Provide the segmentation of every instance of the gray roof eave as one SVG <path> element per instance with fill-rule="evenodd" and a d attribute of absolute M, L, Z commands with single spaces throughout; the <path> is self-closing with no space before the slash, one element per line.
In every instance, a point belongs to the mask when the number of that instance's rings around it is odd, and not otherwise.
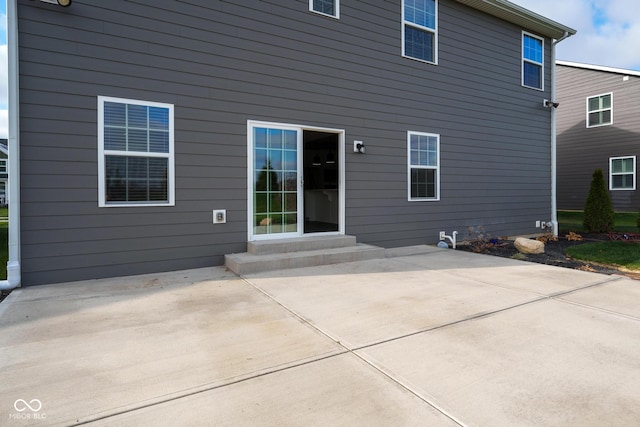
<path fill-rule="evenodd" d="M 576 30 L 561 24 L 537 14 L 506 0 L 455 0 L 461 3 L 494 16 L 521 27 L 536 34 L 558 40 L 575 34 Z"/>

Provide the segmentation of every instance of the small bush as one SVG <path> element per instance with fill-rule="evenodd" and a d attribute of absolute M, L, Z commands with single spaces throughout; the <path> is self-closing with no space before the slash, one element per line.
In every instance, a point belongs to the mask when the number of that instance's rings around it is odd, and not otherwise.
<path fill-rule="evenodd" d="M 583 227 L 586 232 L 591 232 L 602 233 L 612 231 L 614 227 L 614 212 L 610 197 L 605 184 L 603 174 L 601 169 L 595 169 L 588 197 L 585 204 L 584 215 L 584 220 Z"/>
<path fill-rule="evenodd" d="M 471 250 L 477 253 L 481 253 L 495 246 L 494 245 L 490 238 L 490 234 L 486 233 L 483 226 L 479 226 L 477 227 L 467 227 L 467 235 L 461 243 L 464 245 L 469 245 Z"/>

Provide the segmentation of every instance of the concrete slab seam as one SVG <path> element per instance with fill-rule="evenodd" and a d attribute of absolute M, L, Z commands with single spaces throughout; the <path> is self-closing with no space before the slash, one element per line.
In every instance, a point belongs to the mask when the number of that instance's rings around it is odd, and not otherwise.
<path fill-rule="evenodd" d="M 357 347 L 349 348 L 342 342 L 331 334 L 314 324 L 292 309 L 288 307 L 279 301 L 273 296 L 248 279 L 243 277 L 242 279 L 269 298 L 277 304 L 304 323 L 338 344 L 346 350 L 343 354 L 347 352 L 351 353 L 396 384 L 410 393 L 459 425 L 462 426 L 466 425 L 436 403 L 422 395 L 391 374 L 381 369 L 377 365 L 361 355 L 358 351 L 373 347 L 384 343 L 396 341 L 401 339 L 461 323 L 471 320 L 478 319 L 540 301 L 549 299 L 547 296 L 542 296 L 533 300 L 519 304 L 488 312 L 483 312 L 449 323 L 432 327 L 384 340 Z M 329 357 L 339 356 L 338 354 Z"/>
<path fill-rule="evenodd" d="M 548 295 L 549 298 L 556 298 L 591 288 L 600 286 L 622 280 L 622 277 L 617 276 L 586 285 L 570 290 L 561 291 L 553 293 Z"/>
<path fill-rule="evenodd" d="M 149 408 L 207 392 L 238 384 L 273 374 L 308 365 L 325 360 L 330 359 L 349 353 L 350 351 L 346 350 L 335 353 L 308 359 L 302 362 L 289 364 L 280 368 L 268 369 L 260 373 L 251 375 L 217 385 L 199 387 L 195 390 L 165 398 L 152 401 L 147 403 L 106 414 L 84 420 L 78 420 L 72 425 L 86 425 L 103 420 L 144 409 Z"/>
<path fill-rule="evenodd" d="M 561 298 L 553 298 L 559 302 L 560 302 L 596 311 L 614 316 L 623 318 L 634 321 L 640 322 L 640 317 L 637 317 L 625 314 L 595 306 L 587 304 L 572 301 Z"/>
<path fill-rule="evenodd" d="M 564 290 L 549 294 L 527 290 L 521 288 L 509 286 L 475 278 L 472 279 L 479 283 L 513 291 L 517 291 L 549 298 L 574 292 L 593 287 L 623 279 L 619 276 L 608 276 L 608 279 L 602 280 L 575 288 L 570 290 Z M 462 278 L 469 279 L 470 277 L 453 271 L 448 273 L 454 276 Z M 556 267 L 560 269 L 565 267 Z M 597 272 L 592 274 L 598 274 Z"/>
<path fill-rule="evenodd" d="M 393 376 L 384 371 L 361 355 L 355 351 L 367 348 L 378 344 L 371 344 L 352 349 L 346 346 L 339 340 L 335 338 L 330 334 L 312 323 L 294 310 L 277 300 L 276 298 L 248 279 L 242 277 L 242 279 L 255 288 L 259 292 L 263 294 L 299 320 L 336 343 L 346 350 L 342 353 L 328 356 L 326 358 L 331 358 L 348 353 L 351 354 L 397 385 L 429 406 L 462 427 L 466 426 L 438 405 L 425 398 L 410 387 L 406 385 Z M 386 341 L 392 341 L 400 338 L 394 338 Z M 406 336 L 414 335 L 413 333 Z"/>
<path fill-rule="evenodd" d="M 466 427 L 466 424 L 442 406 L 434 396 L 429 395 L 425 396 L 419 391 L 417 387 L 412 386 L 410 381 L 400 377 L 391 371 L 383 368 L 372 360 L 354 350 L 353 354 L 367 364 L 384 376 L 412 394 L 457 424 L 462 427 Z"/>
<path fill-rule="evenodd" d="M 326 331 L 314 324 L 309 320 L 284 304 L 280 302 L 277 298 L 250 280 L 242 276 L 241 275 L 241 280 L 245 281 L 249 285 L 286 311 L 297 319 L 297 320 L 313 329 L 331 340 L 331 341 L 336 343 L 346 351 L 350 351 L 351 346 L 345 343 L 337 337 L 333 336 L 330 332 Z"/>

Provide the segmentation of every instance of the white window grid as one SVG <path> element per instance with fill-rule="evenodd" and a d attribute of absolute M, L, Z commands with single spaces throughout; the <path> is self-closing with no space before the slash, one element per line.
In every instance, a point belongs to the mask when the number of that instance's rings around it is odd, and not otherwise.
<path fill-rule="evenodd" d="M 173 104 L 162 103 L 104 96 L 98 96 L 98 203 L 99 207 L 138 207 L 171 206 L 175 206 L 175 177 L 174 144 L 174 108 Z M 104 106 L 106 102 L 153 107 L 166 108 L 169 110 L 169 144 L 167 153 L 126 151 L 114 150 L 105 150 L 104 132 L 105 128 L 104 117 Z M 168 158 L 168 163 L 167 202 L 113 202 L 107 203 L 106 196 L 105 177 L 106 179 L 105 158 L 109 155 L 116 155 L 130 157 L 157 158 Z"/>
<path fill-rule="evenodd" d="M 619 157 L 611 157 L 609 160 L 609 190 L 614 191 L 632 191 L 636 189 L 636 156 L 623 156 Z M 614 161 L 619 160 L 627 160 L 632 159 L 633 169 L 631 172 L 626 171 L 620 172 L 614 172 Z M 632 177 L 632 187 L 614 187 L 613 183 L 614 179 L 613 180 L 614 176 L 621 176 L 624 175 L 626 176 L 631 175 Z"/>
<path fill-rule="evenodd" d="M 412 131 L 408 131 L 407 136 L 407 162 L 408 168 L 407 172 L 408 196 L 409 201 L 440 201 L 440 135 L 438 134 Z M 435 165 L 412 165 L 412 161 L 411 136 L 423 136 L 436 138 L 436 154 Z M 425 197 L 413 198 L 411 192 L 411 175 L 413 169 L 420 169 L 435 170 L 435 197 Z"/>
<path fill-rule="evenodd" d="M 340 0 L 323 0 L 321 1 L 326 2 L 333 3 L 334 7 L 334 14 L 330 14 L 326 13 L 321 10 L 317 10 L 315 6 L 315 0 L 309 0 L 309 9 L 310 11 L 315 13 L 333 18 L 338 19 L 340 18 Z"/>
<path fill-rule="evenodd" d="M 592 128 L 604 126 L 608 126 L 613 124 L 613 107 L 614 101 L 613 92 L 609 92 L 593 96 L 586 97 L 586 128 Z M 601 113 L 606 111 L 610 111 L 610 119 L 608 122 L 604 122 L 596 124 L 590 124 L 590 119 L 589 117 L 591 113 Z M 606 108 L 601 108 L 590 110 L 590 101 L 593 99 L 598 99 L 600 105 L 602 99 L 607 96 L 611 97 L 610 98 L 610 106 Z"/>
<path fill-rule="evenodd" d="M 544 66 L 544 60 L 545 44 L 543 38 L 529 32 L 523 31 L 521 39 L 522 47 L 522 59 L 521 82 L 522 86 L 525 87 L 542 91 L 544 91 L 544 85 L 545 81 L 544 74 L 545 71 Z M 526 58 L 525 45 L 525 36 L 527 36 L 536 39 L 541 42 L 541 50 L 542 48 L 541 57 L 541 61 L 531 60 L 533 59 Z M 533 64 L 540 67 L 541 79 L 540 83 L 540 87 L 532 86 L 525 84 L 525 63 Z"/>
<path fill-rule="evenodd" d="M 407 58 L 426 63 L 436 65 L 438 64 L 438 11 L 439 7 L 438 0 L 434 0 L 435 6 L 435 19 L 433 28 L 415 23 L 407 20 L 405 16 L 405 3 L 410 0 L 403 0 L 401 5 L 402 9 L 401 13 L 402 15 L 402 28 L 401 32 L 402 50 L 402 56 Z M 410 26 L 420 30 L 428 32 L 433 34 L 433 61 L 429 61 L 411 56 L 407 55 L 405 51 L 406 50 L 405 29 L 406 26 Z"/>

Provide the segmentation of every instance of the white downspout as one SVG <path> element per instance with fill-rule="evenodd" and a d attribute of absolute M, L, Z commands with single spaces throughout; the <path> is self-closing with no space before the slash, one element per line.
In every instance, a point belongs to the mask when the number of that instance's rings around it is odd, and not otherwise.
<path fill-rule="evenodd" d="M 11 290 L 21 285 L 20 252 L 20 165 L 19 138 L 20 134 L 19 119 L 19 73 L 18 50 L 18 31 L 17 0 L 7 0 L 6 4 L 7 10 L 8 85 L 8 187 L 9 217 L 8 246 L 9 258 L 7 264 L 7 280 L 0 281 L 0 290 Z"/>
<path fill-rule="evenodd" d="M 556 108 L 551 108 L 551 220 L 554 236 L 558 236 L 557 202 L 557 122 L 556 124 L 557 117 Z M 552 43 L 551 54 L 551 91 L 550 96 L 551 102 L 556 102 L 556 45 L 572 35 L 570 33 L 565 31 L 564 36 Z"/>

